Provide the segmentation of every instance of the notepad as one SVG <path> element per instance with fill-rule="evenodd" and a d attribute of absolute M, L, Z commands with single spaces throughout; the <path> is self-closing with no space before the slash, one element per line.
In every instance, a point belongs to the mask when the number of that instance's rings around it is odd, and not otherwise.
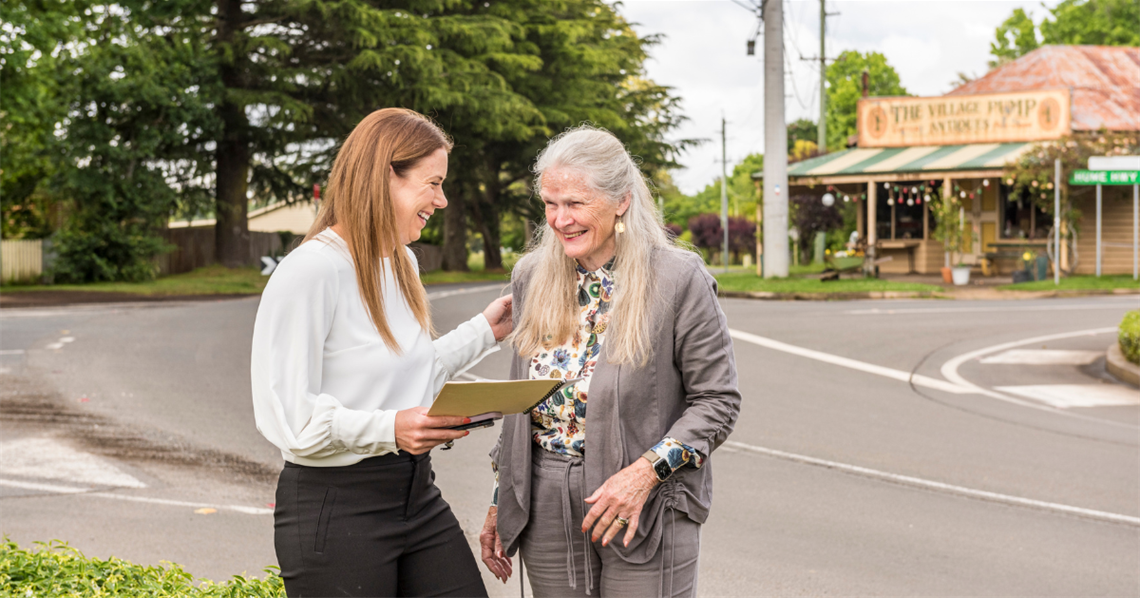
<path fill-rule="evenodd" d="M 569 380 L 549 379 L 503 381 L 454 381 L 446 383 L 429 410 L 427 415 L 436 416 L 459 416 L 468 417 L 495 412 L 505 414 L 525 413 L 564 388 L 582 380 L 582 377 Z"/>

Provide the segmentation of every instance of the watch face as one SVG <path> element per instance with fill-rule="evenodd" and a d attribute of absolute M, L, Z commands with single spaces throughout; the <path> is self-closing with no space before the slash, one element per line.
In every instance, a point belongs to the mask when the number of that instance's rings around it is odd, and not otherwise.
<path fill-rule="evenodd" d="M 664 481 L 671 475 L 672 471 L 665 459 L 659 459 L 654 464 L 654 470 L 659 481 Z"/>

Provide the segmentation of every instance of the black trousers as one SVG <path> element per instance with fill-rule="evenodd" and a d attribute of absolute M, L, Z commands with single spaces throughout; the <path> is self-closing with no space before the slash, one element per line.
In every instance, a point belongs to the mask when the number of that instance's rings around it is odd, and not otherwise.
<path fill-rule="evenodd" d="M 291 597 L 360 596 L 448 596 L 481 597 L 488 596 L 474 557 L 457 520 L 434 482 L 429 455 L 388 454 L 343 467 L 308 467 L 287 463 L 280 475 L 275 508 L 275 547 L 287 595 Z"/>

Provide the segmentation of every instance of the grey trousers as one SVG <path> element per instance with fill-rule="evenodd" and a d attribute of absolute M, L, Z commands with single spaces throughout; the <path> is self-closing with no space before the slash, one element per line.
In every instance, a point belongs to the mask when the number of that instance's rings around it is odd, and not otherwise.
<path fill-rule="evenodd" d="M 540 598 L 589 596 L 638 597 L 696 597 L 701 526 L 682 513 L 671 511 L 664 514 L 665 529 L 661 545 L 654 557 L 644 564 L 627 563 L 611 547 L 603 547 L 600 541 L 591 543 L 588 535 L 581 532 L 581 526 L 589 505 L 585 503 L 583 461 L 535 447 L 532 453 L 532 498 L 529 522 L 520 537 L 521 556 L 535 596 Z M 618 542 L 623 537 L 620 533 L 613 541 Z"/>

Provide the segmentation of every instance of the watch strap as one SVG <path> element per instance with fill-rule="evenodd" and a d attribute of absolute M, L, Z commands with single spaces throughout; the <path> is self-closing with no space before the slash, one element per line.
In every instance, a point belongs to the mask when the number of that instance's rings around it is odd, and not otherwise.
<path fill-rule="evenodd" d="M 651 449 L 645 452 L 642 457 L 648 460 L 659 482 L 664 482 L 672 475 L 673 471 L 665 459 Z"/>

